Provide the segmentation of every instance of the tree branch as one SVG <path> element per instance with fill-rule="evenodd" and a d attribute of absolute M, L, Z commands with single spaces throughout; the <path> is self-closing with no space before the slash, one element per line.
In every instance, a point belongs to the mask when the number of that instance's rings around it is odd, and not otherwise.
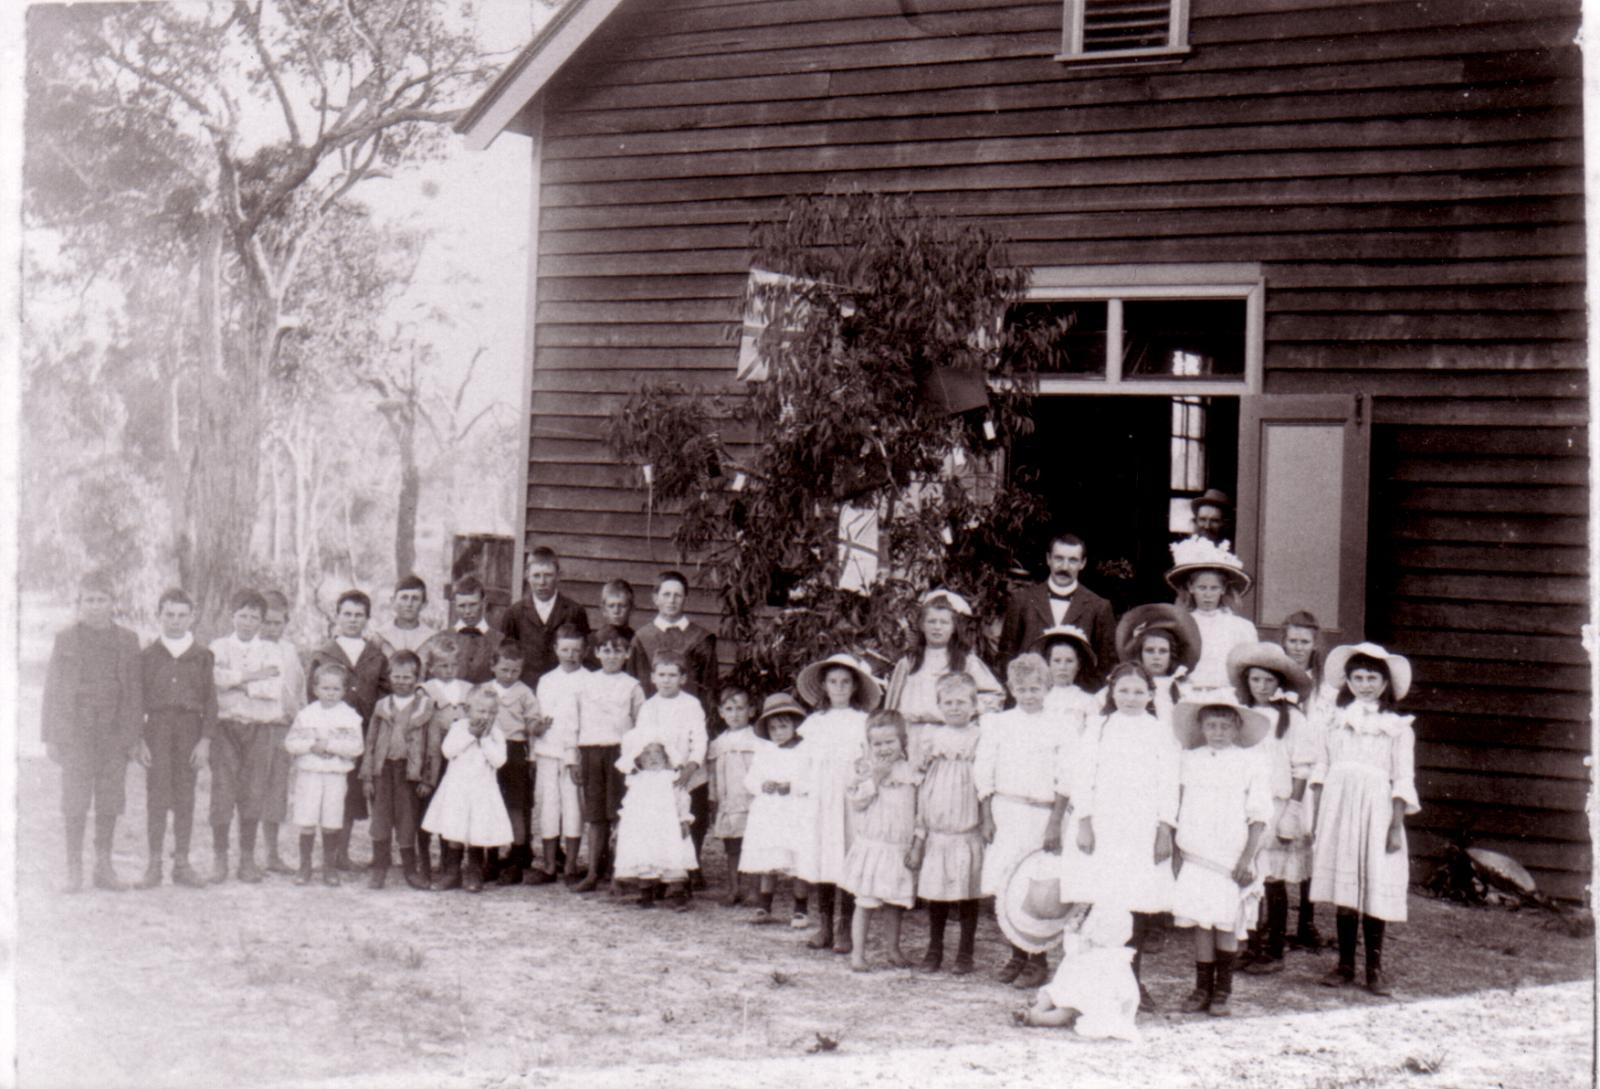
<path fill-rule="evenodd" d="M 235 12 L 244 24 L 274 91 L 287 126 L 290 139 L 295 146 L 302 146 L 301 134 L 297 120 L 277 66 L 265 44 L 261 31 L 260 18 L 264 0 L 258 0 L 255 9 L 251 10 L 244 0 L 235 0 Z"/>

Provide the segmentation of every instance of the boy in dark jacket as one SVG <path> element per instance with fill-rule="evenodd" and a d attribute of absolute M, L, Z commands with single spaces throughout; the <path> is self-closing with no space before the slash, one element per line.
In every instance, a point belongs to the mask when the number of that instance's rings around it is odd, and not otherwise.
<path fill-rule="evenodd" d="M 57 635 L 49 661 L 43 697 L 42 734 L 49 756 L 62 769 L 62 811 L 65 819 L 68 891 L 77 892 L 83 885 L 82 850 L 90 809 L 95 817 L 93 885 L 113 892 L 127 888 L 116 877 L 111 860 L 115 825 L 124 808 L 126 765 L 136 757 L 143 725 L 140 650 L 136 634 L 112 621 L 113 600 L 108 579 L 92 573 L 79 583 L 77 621 Z"/>
<path fill-rule="evenodd" d="M 180 886 L 201 887 L 206 883 L 191 867 L 189 860 L 197 771 L 209 761 L 209 740 L 216 729 L 217 709 L 213 655 L 192 636 L 193 601 L 182 589 L 167 589 L 158 602 L 159 637 L 141 652 L 144 728 L 139 757 L 146 768 L 148 863 L 140 888 L 159 887 L 163 878 L 162 856 L 169 810 L 172 814 L 174 845 L 172 881 Z"/>

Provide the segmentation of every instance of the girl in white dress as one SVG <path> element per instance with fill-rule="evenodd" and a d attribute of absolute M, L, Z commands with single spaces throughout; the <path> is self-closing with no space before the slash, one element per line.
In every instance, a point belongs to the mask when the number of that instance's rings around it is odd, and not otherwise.
<path fill-rule="evenodd" d="M 1366 949 L 1366 989 L 1377 996 L 1393 993 L 1382 969 L 1381 954 L 1386 922 L 1406 920 L 1409 870 L 1404 817 L 1420 810 L 1414 779 L 1414 717 L 1397 712 L 1397 703 L 1409 692 L 1412 676 L 1409 660 L 1372 643 L 1336 647 L 1328 656 L 1327 678 L 1338 686 L 1337 711 L 1325 735 L 1323 753 L 1312 773 L 1313 792 L 1320 792 L 1313 851 L 1312 896 L 1316 902 L 1335 904 L 1340 963 L 1322 982 L 1331 987 L 1353 983 L 1358 924 Z"/>
<path fill-rule="evenodd" d="M 1154 916 L 1171 910 L 1173 834 L 1176 824 L 1180 751 L 1170 730 L 1149 712 L 1151 689 L 1148 676 L 1135 662 L 1116 665 L 1108 679 L 1111 704 L 1101 718 L 1090 722 L 1073 755 L 1073 766 L 1058 769 L 1054 804 L 1044 846 L 1062 854 L 1061 899 L 1063 903 L 1115 903 L 1133 912 L 1132 939 L 1134 976 L 1140 977 L 1144 942 L 1154 925 Z M 1141 981 L 1141 1011 L 1152 1012 L 1155 1007 Z M 1063 835 L 1062 820 L 1070 807 L 1072 821 Z"/>
<path fill-rule="evenodd" d="M 853 838 L 841 887 L 855 896 L 852 924 L 852 970 L 869 971 L 866 955 L 870 918 L 881 912 L 887 919 L 888 964 L 899 969 L 910 966 L 899 947 L 903 912 L 913 907 L 915 899 L 915 874 L 909 864 L 919 777 L 906 758 L 907 734 L 904 720 L 898 712 L 881 710 L 869 716 L 866 729 L 867 755 L 857 762 L 856 779 L 848 793 L 854 813 Z"/>
<path fill-rule="evenodd" d="M 1258 642 L 1259 637 L 1252 622 L 1234 612 L 1240 597 L 1250 589 L 1251 581 L 1240 560 L 1228 547 L 1228 542 L 1216 543 L 1204 538 L 1192 537 L 1171 545 L 1174 565 L 1164 578 L 1177 594 L 1177 605 L 1189 610 L 1201 636 L 1200 657 L 1191 673 L 1190 690 L 1195 693 L 1229 689 L 1226 668 L 1227 653 L 1237 644 Z"/>
<path fill-rule="evenodd" d="M 1255 919 L 1263 888 L 1254 864 L 1272 809 L 1266 762 L 1249 750 L 1260 743 L 1270 730 L 1269 719 L 1257 709 L 1243 707 L 1230 693 L 1186 700 L 1174 709 L 1173 732 L 1183 749 L 1176 840 L 1178 873 L 1173 892 L 1174 925 L 1195 930 L 1196 985 L 1180 1009 L 1227 1017 L 1237 945 Z"/>
<path fill-rule="evenodd" d="M 1307 610 L 1299 610 L 1286 617 L 1283 623 L 1282 645 L 1290 660 L 1309 675 L 1311 684 L 1309 697 L 1300 704 L 1311 732 L 1313 746 L 1320 750 L 1327 721 L 1332 712 L 1337 692 L 1329 689 L 1324 682 L 1323 657 L 1320 626 L 1315 616 Z M 1309 869 L 1307 879 L 1300 881 L 1296 932 L 1288 938 L 1288 946 L 1316 951 L 1322 947 L 1323 941 L 1314 924 L 1314 906 L 1310 896 Z M 1302 814 L 1307 832 L 1314 826 L 1315 814 L 1308 802 Z"/>
<path fill-rule="evenodd" d="M 454 722 L 439 748 L 448 765 L 422 822 L 422 829 L 445 840 L 443 870 L 447 875 L 455 872 L 465 849 L 467 862 L 462 877 L 462 886 L 471 893 L 482 892 L 485 850 L 512 844 L 512 826 L 499 788 L 497 772 L 507 761 L 506 738 L 494 722 L 499 712 L 499 698 L 490 685 L 479 685 L 467 699 L 468 717 Z"/>
<path fill-rule="evenodd" d="M 1286 940 L 1289 886 L 1299 886 L 1310 874 L 1310 822 L 1306 820 L 1304 799 L 1310 774 L 1318 754 L 1316 736 L 1300 709 L 1310 690 L 1310 679 L 1276 643 L 1241 644 L 1230 653 L 1228 667 L 1240 704 L 1258 709 L 1270 719 L 1272 728 L 1259 747 L 1266 761 L 1274 810 L 1258 861 L 1264 884 L 1264 926 L 1252 926 L 1248 950 L 1238 963 L 1244 972 L 1257 975 L 1281 972 Z"/>
<path fill-rule="evenodd" d="M 1004 689 L 973 649 L 969 628 L 974 611 L 962 596 L 946 589 L 933 589 L 920 598 L 919 641 L 912 651 L 896 663 L 889 680 L 885 706 L 900 712 L 907 721 L 912 751 L 916 750 L 922 726 L 943 724 L 944 720 L 938 708 L 937 685 L 942 676 L 965 671 L 976 682 L 980 697 L 979 710 L 999 710 L 1004 701 Z"/>
<path fill-rule="evenodd" d="M 774 923 L 772 908 L 778 877 L 795 875 L 797 842 L 809 834 L 810 821 L 806 763 L 797 730 L 806 715 L 803 706 L 786 692 L 768 696 L 753 727 L 758 741 L 744 785 L 752 797 L 739 864 L 742 873 L 759 875 L 756 913 L 750 921 L 757 925 Z M 807 901 L 803 882 L 795 881 L 791 926 L 805 928 Z"/>
<path fill-rule="evenodd" d="M 974 762 L 973 776 L 981 809 L 981 828 L 984 846 L 980 888 L 984 897 L 1001 896 L 1006 877 L 1026 855 L 1041 849 L 1055 796 L 1054 773 L 1062 747 L 1076 746 L 1082 723 L 1081 714 L 1051 712 L 1046 689 L 1051 671 L 1039 654 L 1018 655 L 1007 667 L 1008 685 L 1017 705 L 1012 709 L 982 717 Z M 1013 943 L 1009 961 L 996 973 L 997 980 L 1026 990 L 1042 986 L 1048 976 L 1044 954 L 1030 952 Z M 1074 687 L 1072 691 L 1091 697 Z"/>
<path fill-rule="evenodd" d="M 618 770 L 627 770 L 627 784 L 619 816 L 614 874 L 619 879 L 639 882 L 639 907 L 652 908 L 660 884 L 666 885 L 665 896 L 674 902 L 674 911 L 686 912 L 691 906 L 688 883 L 690 873 L 699 868 L 690 831 L 692 823 L 689 793 L 677 785 L 678 775 L 662 742 L 649 740 L 641 747 L 629 746 L 625 740 Z"/>
<path fill-rule="evenodd" d="M 953 905 L 958 918 L 959 945 L 951 973 L 961 975 L 972 972 L 981 882 L 983 847 L 980 806 L 974 777 L 974 764 L 980 732 L 977 723 L 977 684 L 967 673 L 952 673 L 939 680 L 938 696 L 945 723 L 926 728 L 913 763 L 922 778 L 917 797 L 917 823 L 909 862 L 917 872 L 916 895 L 928 903 L 930 940 L 919 970 L 936 973 L 942 965 L 945 928 Z"/>
<path fill-rule="evenodd" d="M 848 789 L 854 781 L 856 762 L 863 755 L 867 712 L 878 708 L 883 690 L 863 661 L 841 652 L 804 668 L 796 679 L 800 696 L 816 709 L 799 728 L 809 790 L 809 826 L 796 845 L 796 874 L 814 888 L 814 903 L 819 926 L 807 946 L 819 950 L 829 948 L 840 955 L 851 952 L 850 924 L 854 902 L 848 891 L 839 895 L 840 921 L 836 928 L 833 914 L 837 887 L 842 880 L 850 843 Z"/>
<path fill-rule="evenodd" d="M 1116 636 L 1119 660 L 1137 662 L 1150 675 L 1153 690 L 1152 713 L 1164 723 L 1170 723 L 1172 709 L 1187 689 L 1189 675 L 1199 660 L 1202 640 L 1200 631 L 1189 611 L 1176 605 L 1164 603 L 1151 603 L 1131 609 L 1118 620 Z"/>
<path fill-rule="evenodd" d="M 1084 631 L 1073 625 L 1058 625 L 1044 631 L 1034 645 L 1034 652 L 1042 657 L 1048 668 L 1048 687 L 1044 697 L 1043 711 L 1069 722 L 1074 740 L 1081 732 L 1088 719 L 1099 715 L 1102 702 L 1080 685 L 1079 678 L 1092 675 L 1097 666 L 1097 660 Z"/>

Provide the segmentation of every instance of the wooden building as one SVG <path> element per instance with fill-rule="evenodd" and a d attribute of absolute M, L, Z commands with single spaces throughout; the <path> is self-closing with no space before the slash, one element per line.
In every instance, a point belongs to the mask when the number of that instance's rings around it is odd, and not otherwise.
<path fill-rule="evenodd" d="M 1336 639 L 1373 638 L 1413 656 L 1423 814 L 1411 823 L 1418 860 L 1438 855 L 1442 834 L 1465 823 L 1478 842 L 1511 850 L 1552 893 L 1583 897 L 1589 868 L 1588 826 L 1587 509 L 1582 97 L 1576 0 L 572 0 L 460 121 L 480 148 L 508 129 L 530 137 L 534 162 L 525 541 L 557 547 L 580 596 L 615 574 L 643 585 L 671 555 L 668 521 L 643 509 L 634 471 L 615 465 L 602 439 L 606 416 L 643 380 L 664 375 L 707 388 L 732 384 L 750 224 L 787 195 L 858 189 L 913 193 L 925 207 L 981 221 L 1010 238 L 1012 258 L 1033 268 L 1033 307 L 1076 314 L 1070 367 L 1041 380 L 1041 439 L 1012 452 L 1014 466 L 1046 469 L 1054 515 L 1090 541 L 1091 562 L 1117 558 L 1158 579 L 1190 494 L 1212 485 L 1239 495 L 1236 542 L 1260 584 L 1246 605 L 1269 632 L 1294 608 L 1311 607 Z"/>

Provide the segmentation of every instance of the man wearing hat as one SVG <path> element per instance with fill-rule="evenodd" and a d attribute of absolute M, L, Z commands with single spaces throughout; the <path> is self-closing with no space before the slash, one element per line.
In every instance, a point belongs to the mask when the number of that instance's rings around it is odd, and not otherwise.
<path fill-rule="evenodd" d="M 1219 544 L 1227 539 L 1228 521 L 1233 507 L 1228 494 L 1213 488 L 1190 500 L 1195 536 L 1203 537 Z"/>
<path fill-rule="evenodd" d="M 1073 625 L 1085 633 L 1101 668 L 1116 661 L 1115 622 L 1110 603 L 1080 583 L 1078 577 L 1086 563 L 1087 554 L 1084 542 L 1073 534 L 1062 534 L 1052 538 L 1046 558 L 1050 574 L 1045 581 L 1015 590 L 1007 603 L 999 644 L 1002 659 L 1008 661 L 1032 645 L 1046 629 L 1063 625 Z M 1099 677 L 1089 677 L 1087 669 L 1082 682 L 1086 687 Z"/>

